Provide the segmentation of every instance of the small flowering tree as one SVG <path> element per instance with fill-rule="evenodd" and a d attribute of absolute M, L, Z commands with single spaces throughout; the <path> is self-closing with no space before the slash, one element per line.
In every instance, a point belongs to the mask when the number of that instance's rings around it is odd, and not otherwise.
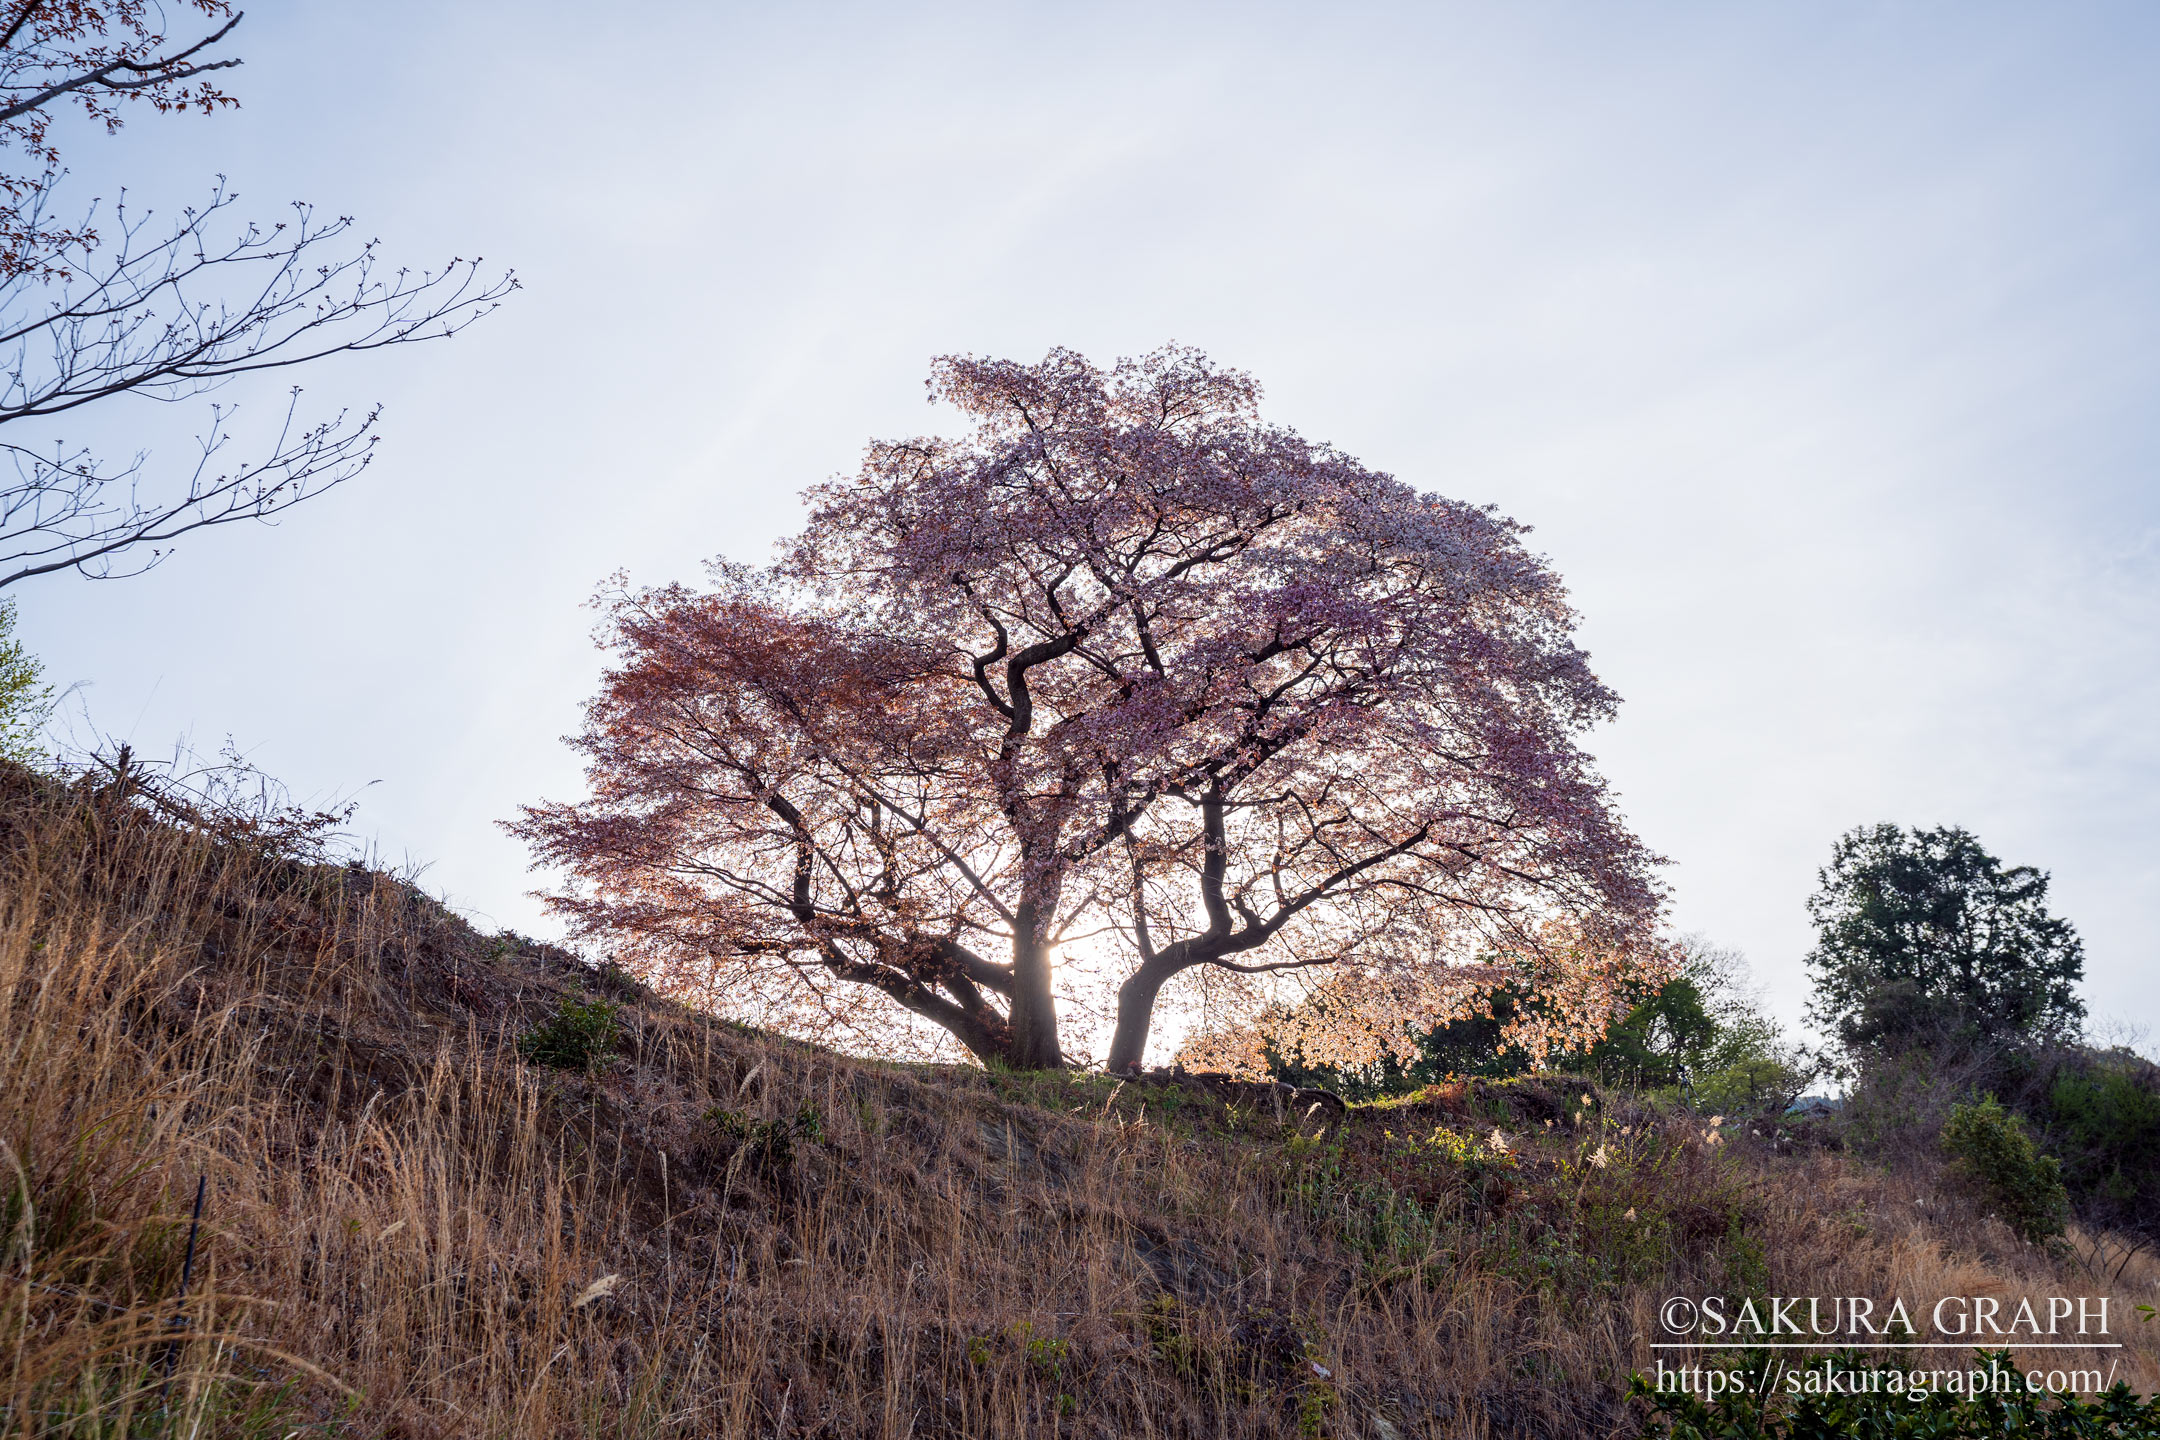
<path fill-rule="evenodd" d="M 531 807 L 510 828 L 572 879 L 552 905 L 649 977 L 694 986 L 724 1012 L 801 1032 L 870 1031 L 904 1011 L 942 1028 L 977 1056 L 1031 1069 L 1068 1063 L 1059 1017 L 1108 998 L 1111 1071 L 1139 1064 L 1165 987 L 1198 979 L 1213 996 L 1254 1004 L 1279 977 L 1315 974 L 1390 1016 L 1432 1021 L 1508 968 L 1565 994 L 1552 1023 L 1603 1028 L 1620 973 L 1654 950 L 1654 860 L 1622 825 L 1576 736 L 1615 707 L 1576 646 L 1561 583 L 1495 511 L 1426 494 L 1258 417 L 1253 380 L 1171 348 L 1105 371 L 1062 349 L 1035 365 L 952 357 L 936 362 L 930 392 L 973 420 L 968 437 L 873 443 L 858 474 L 810 490 L 811 519 L 768 569 L 716 564 L 712 586 L 615 593 L 603 639 L 618 658 L 574 743 L 588 759 L 589 800 Z"/>

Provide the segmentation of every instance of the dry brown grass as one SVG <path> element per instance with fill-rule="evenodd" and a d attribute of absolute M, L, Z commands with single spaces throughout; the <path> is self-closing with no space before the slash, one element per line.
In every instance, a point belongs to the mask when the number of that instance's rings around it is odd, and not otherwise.
<path fill-rule="evenodd" d="M 701 1436 L 1594 1435 L 1626 1429 L 1625 1376 L 1646 1363 L 1659 1298 L 1766 1284 L 1779 1294 L 2098 1293 L 2094 1278 L 1978 1222 L 1924 1172 L 1886 1178 L 1838 1155 L 1707 1144 L 1689 1122 L 1544 1087 L 1433 1098 L 1335 1123 L 1181 1090 L 858 1061 L 696 1017 L 533 944 L 481 937 L 407 884 L 358 869 L 302 866 L 172 828 L 119 801 L 0 775 L 0 1267 L 0 1431 L 8 1435 Z M 529 1067 L 514 1042 L 581 990 L 624 1003 L 625 1050 L 595 1076 Z M 1420 1141 L 1501 1124 L 1517 1159 L 1485 1180 Z M 2113 1287 L 2119 1305 L 2160 1298 L 2160 1267 L 2140 1256 Z M 177 1294 L 197 1176 L 209 1194 L 191 1285 Z M 2125 1356 L 2125 1377 L 2146 1390 L 2160 1382 L 2160 1348 L 2146 1335 Z"/>

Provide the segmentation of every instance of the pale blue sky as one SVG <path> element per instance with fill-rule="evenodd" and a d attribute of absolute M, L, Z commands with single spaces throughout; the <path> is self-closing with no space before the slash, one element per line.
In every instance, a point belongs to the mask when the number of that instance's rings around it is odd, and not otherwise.
<path fill-rule="evenodd" d="M 956 350 L 1030 358 L 1059 343 L 1104 359 L 1178 339 L 1259 375 L 1273 415 L 1423 487 L 1502 507 L 1572 583 L 1597 667 L 1628 703 L 1593 744 L 1639 832 L 1672 859 L 1677 923 L 1744 949 L 1788 1018 L 1804 1000 L 1805 899 L 1836 835 L 1859 822 L 1964 823 L 2004 858 L 2052 870 L 2056 905 L 2086 934 L 2094 1016 L 2160 1027 L 2160 403 L 2160 11 L 2148 5 L 716 6 L 418 5 L 256 4 L 239 30 L 241 111 L 68 140 L 81 190 L 184 203 L 222 170 L 256 215 L 309 196 L 415 263 L 475 252 L 518 268 L 525 293 L 458 341 L 310 371 L 311 401 L 388 404 L 382 457 L 366 478 L 266 529 L 199 535 L 152 576 L 102 587 L 60 578 L 18 588 L 27 640 L 108 730 L 149 749 L 227 735 L 304 794 L 364 791 L 364 830 L 489 922 L 543 930 L 520 849 L 491 822 L 579 783 L 562 745 L 598 669 L 581 600 L 617 567 L 641 583 L 694 578 L 709 555 L 756 559 L 796 520 L 799 488 L 852 465 L 865 438 L 931 427 L 920 384 L 930 355 Z M 112 446 L 185 420 L 119 407 L 97 416 Z"/>

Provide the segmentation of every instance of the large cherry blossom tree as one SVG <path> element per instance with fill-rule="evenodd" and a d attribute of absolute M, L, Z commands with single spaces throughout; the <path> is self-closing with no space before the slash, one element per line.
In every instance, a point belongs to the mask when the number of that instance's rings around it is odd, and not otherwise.
<path fill-rule="evenodd" d="M 943 1028 L 976 1056 L 1028 1068 L 1072 1063 L 1059 1021 L 1096 1000 L 1112 1022 L 1106 1065 L 1121 1073 L 1140 1062 L 1167 985 L 1259 1002 L 1270 988 L 1308 976 L 1398 1022 L 1446 1013 L 1507 967 L 1563 997 L 1551 1012 L 1600 1029 L 1630 965 L 1657 965 L 1655 860 L 1626 829 L 1577 737 L 1616 705 L 1571 638 L 1574 618 L 1558 579 L 1495 510 L 1427 494 L 1259 417 L 1254 380 L 1175 347 L 1104 370 L 1063 349 L 1034 365 L 953 356 L 935 363 L 930 393 L 973 421 L 966 437 L 872 443 L 858 474 L 811 489 L 809 523 L 766 569 L 716 564 L 711 587 L 612 592 L 603 640 L 617 659 L 574 742 L 588 760 L 589 800 L 531 807 L 511 827 L 571 881 L 550 903 L 634 970 L 699 992 L 723 1012 L 802 1033 L 871 1032 L 905 1012 Z"/>

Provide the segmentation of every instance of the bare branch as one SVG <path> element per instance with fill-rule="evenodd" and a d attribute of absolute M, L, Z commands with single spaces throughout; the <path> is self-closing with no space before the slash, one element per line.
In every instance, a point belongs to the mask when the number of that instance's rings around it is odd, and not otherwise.
<path fill-rule="evenodd" d="M 411 342 L 447 338 L 490 312 L 518 285 L 513 274 L 483 281 L 477 261 L 454 261 L 437 271 L 382 273 L 374 242 L 344 248 L 349 219 L 318 223 L 309 207 L 297 205 L 295 222 L 265 231 L 249 224 L 218 239 L 216 223 L 236 198 L 220 184 L 206 205 L 155 236 L 120 204 L 117 242 L 108 248 L 66 247 L 55 282 L 22 275 L 0 285 L 0 428 L 49 419 L 125 395 L 172 403 L 253 373 Z M 139 454 L 123 464 L 101 461 L 86 452 L 0 440 L 14 462 L 15 479 L 0 483 L 0 587 L 69 568 L 99 579 L 138 573 L 163 559 L 169 542 L 195 529 L 242 520 L 266 520 L 355 476 L 369 461 L 379 409 L 352 423 L 345 414 L 309 425 L 299 419 L 297 388 L 264 455 L 220 470 L 217 461 L 232 443 L 232 407 L 213 407 L 191 471 L 160 481 Z"/>
<path fill-rule="evenodd" d="M 18 100 L 0 106 L 0 124 L 15 120 L 71 93 L 94 87 L 117 93 L 146 90 L 180 83 L 208 72 L 239 67 L 243 63 L 239 58 L 188 65 L 187 59 L 226 37 L 244 16 L 242 11 L 212 34 L 175 54 L 136 61 L 123 56 L 53 83 Z M 31 4 L 0 41 L 1 49 L 12 39 L 36 7 Z"/>

